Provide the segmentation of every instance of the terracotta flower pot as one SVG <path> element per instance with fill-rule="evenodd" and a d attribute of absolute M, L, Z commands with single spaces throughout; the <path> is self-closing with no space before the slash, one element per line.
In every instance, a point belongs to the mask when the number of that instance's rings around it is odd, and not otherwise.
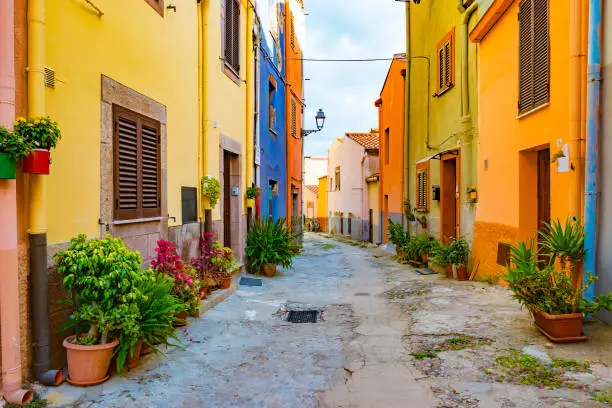
<path fill-rule="evenodd" d="M 451 279 L 453 278 L 453 272 L 452 265 L 449 264 L 444 267 L 445 268 L 446 278 Z"/>
<path fill-rule="evenodd" d="M 50 165 L 51 159 L 49 150 L 41 149 L 36 149 L 23 159 L 23 171 L 27 173 L 48 175 L 50 172 Z"/>
<path fill-rule="evenodd" d="M 108 343 L 99 345 L 79 345 L 74 343 L 76 336 L 72 335 L 64 340 L 63 345 L 67 352 L 67 356 L 69 376 L 67 380 L 70 384 L 80 386 L 89 386 L 99 384 L 105 381 L 110 377 L 108 373 L 114 351 L 119 344 L 118 339 Z"/>
<path fill-rule="evenodd" d="M 16 179 L 16 163 L 14 159 L 6 153 L 0 152 L 0 179 Z"/>
<path fill-rule="evenodd" d="M 425 263 L 427 263 L 429 258 L 429 254 L 427 253 L 421 253 L 421 261 Z"/>
<path fill-rule="evenodd" d="M 201 300 L 203 300 L 207 298 L 208 294 L 208 287 L 206 286 L 202 286 L 200 289 Z"/>
<path fill-rule="evenodd" d="M 273 264 L 264 264 L 263 267 L 263 269 L 265 276 L 269 277 L 273 277 L 276 275 L 277 265 Z"/>
<path fill-rule="evenodd" d="M 223 278 L 223 280 L 221 280 L 220 285 L 219 284 L 220 289 L 229 289 L 231 285 L 232 281 L 232 277 L 230 276 Z"/>
<path fill-rule="evenodd" d="M 187 325 L 187 319 L 188 315 L 186 311 L 183 311 L 175 315 L 177 321 L 174 322 L 174 327 L 182 327 L 186 325 Z"/>
<path fill-rule="evenodd" d="M 582 334 L 583 320 L 583 313 L 578 313 L 557 315 L 553 315 L 543 312 L 535 310 L 533 313 L 537 328 L 550 340 L 554 342 L 563 343 L 582 341 L 588 339 Z"/>
<path fill-rule="evenodd" d="M 458 265 L 457 267 L 456 265 L 457 276 L 457 280 L 461 281 L 465 281 L 468 280 L 467 269 L 464 265 Z"/>
<path fill-rule="evenodd" d="M 138 344 L 137 342 L 136 348 L 133 355 L 128 355 L 127 364 L 128 368 L 131 370 L 135 368 L 139 365 L 142 347 L 143 345 L 142 340 L 139 340 Z"/>
<path fill-rule="evenodd" d="M 152 353 L 153 352 L 153 348 L 147 344 L 143 343 L 142 346 L 140 353 L 141 356 L 144 356 Z"/>

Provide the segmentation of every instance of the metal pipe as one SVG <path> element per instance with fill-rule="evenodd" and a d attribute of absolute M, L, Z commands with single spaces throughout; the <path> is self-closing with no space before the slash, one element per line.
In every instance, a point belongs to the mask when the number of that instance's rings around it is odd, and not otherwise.
<path fill-rule="evenodd" d="M 462 68 L 461 73 L 461 84 L 462 90 L 461 109 L 462 121 L 471 121 L 470 113 L 469 94 L 469 37 L 468 26 L 470 18 L 478 7 L 478 3 L 474 2 L 467 8 L 462 16 L 461 26 L 462 36 L 462 47 L 461 64 Z"/>
<path fill-rule="evenodd" d="M 254 13 L 254 7 L 250 0 L 247 6 L 247 43 L 246 50 L 247 54 L 246 65 L 246 116 L 245 120 L 246 132 L 246 184 L 247 188 L 251 186 L 254 181 L 253 175 L 254 171 L 254 150 L 253 141 L 254 115 L 253 117 L 254 105 L 253 93 L 254 83 L 253 79 L 254 59 L 253 54 L 254 50 L 253 35 Z M 245 203 L 246 201 L 246 193 L 245 195 Z"/>
<path fill-rule="evenodd" d="M 457 8 L 460 13 L 464 13 L 466 10 L 464 6 L 463 7 L 464 0 L 457 0 Z"/>
<path fill-rule="evenodd" d="M 47 243 L 46 175 L 30 174 L 30 219 L 29 228 L 30 252 L 30 267 L 32 278 L 32 286 L 31 295 L 32 303 L 34 359 L 34 367 L 37 380 L 45 385 L 59 385 L 63 379 L 62 373 L 57 370 L 50 370 L 48 298 Z M 29 118 L 45 116 L 46 111 L 44 76 L 45 42 L 45 0 L 28 0 L 28 114 Z"/>
<path fill-rule="evenodd" d="M 586 123 L 586 160 L 585 171 L 586 175 L 585 184 L 585 243 L 586 255 L 583 269 L 597 276 L 597 263 L 598 225 L 599 201 L 599 145 L 601 130 L 601 113 L 600 109 L 601 97 L 601 80 L 602 20 L 602 0 L 589 0 L 588 47 L 587 94 Z M 585 298 L 592 300 L 595 295 L 594 287 L 592 283 L 586 287 Z M 586 273 L 584 277 L 586 285 Z"/>
<path fill-rule="evenodd" d="M 581 185 L 583 177 L 583 167 L 581 129 L 582 100 L 581 97 L 582 81 L 583 81 L 581 46 L 582 48 L 582 17 L 583 9 L 582 4 L 583 0 L 571 0 L 570 4 L 569 41 L 570 56 L 569 75 L 569 138 L 570 162 L 572 165 L 572 171 L 570 172 L 569 201 L 569 214 L 577 219 L 581 214 Z"/>
<path fill-rule="evenodd" d="M 0 180 L 0 249 L 0 309 L 2 373 L 2 392 L 5 399 L 10 403 L 20 405 L 28 403 L 33 399 L 32 391 L 22 389 L 21 343 L 19 304 L 18 234 L 17 229 L 17 197 L 15 180 Z M 15 66 L 14 37 L 15 23 L 14 18 L 15 6 L 13 0 L 0 0 L 0 124 L 11 129 L 15 114 Z"/>
<path fill-rule="evenodd" d="M 404 202 L 410 202 L 410 197 L 409 187 L 410 185 L 410 144 L 411 106 L 411 69 L 412 65 L 411 42 L 411 2 L 406 2 L 406 49 L 407 71 L 405 83 L 405 118 L 404 141 Z M 405 214 L 403 214 L 402 219 L 404 221 L 405 229 L 409 232 L 409 224 L 406 218 Z M 383 128 L 378 130 L 382 132 Z"/>

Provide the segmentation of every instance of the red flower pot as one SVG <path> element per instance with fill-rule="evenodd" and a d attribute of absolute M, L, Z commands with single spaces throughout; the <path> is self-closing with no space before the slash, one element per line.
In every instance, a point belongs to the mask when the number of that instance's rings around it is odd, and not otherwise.
<path fill-rule="evenodd" d="M 40 149 L 36 149 L 23 159 L 23 171 L 27 173 L 38 174 L 45 174 L 45 175 L 50 173 L 50 162 L 51 162 L 49 150 Z"/>
<path fill-rule="evenodd" d="M 232 281 L 232 277 L 230 276 L 225 278 L 224 277 L 219 286 L 221 290 L 222 289 L 229 289 L 231 286 Z"/>
<path fill-rule="evenodd" d="M 534 310 L 533 314 L 535 321 L 536 327 L 550 340 L 557 343 L 566 343 L 583 341 L 588 338 L 582 334 L 583 318 L 583 314 L 579 313 L 556 315 L 551 315 L 542 311 Z"/>

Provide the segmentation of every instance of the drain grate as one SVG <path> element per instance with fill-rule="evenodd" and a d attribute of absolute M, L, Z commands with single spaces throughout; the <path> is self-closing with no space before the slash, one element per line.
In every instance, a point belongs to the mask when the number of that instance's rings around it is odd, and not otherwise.
<path fill-rule="evenodd" d="M 370 296 L 370 294 L 368 293 L 362 292 L 358 292 L 357 294 L 356 292 L 354 296 Z"/>
<path fill-rule="evenodd" d="M 240 280 L 239 284 L 241 285 L 248 286 L 262 286 L 262 280 L 260 279 L 254 278 L 242 277 Z"/>
<path fill-rule="evenodd" d="M 319 315 L 319 311 L 315 310 L 307 310 L 303 311 L 289 311 L 287 321 L 293 323 L 316 323 Z"/>

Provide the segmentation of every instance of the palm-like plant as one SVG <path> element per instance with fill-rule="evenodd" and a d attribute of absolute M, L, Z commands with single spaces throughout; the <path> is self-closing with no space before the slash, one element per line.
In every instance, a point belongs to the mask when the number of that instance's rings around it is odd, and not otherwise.
<path fill-rule="evenodd" d="M 550 258 L 550 263 L 553 265 L 558 258 L 562 269 L 565 270 L 567 262 L 576 263 L 581 262 L 586 254 L 584 247 L 584 241 L 585 235 L 583 226 L 578 221 L 574 221 L 568 216 L 563 227 L 559 219 L 552 221 L 550 224 L 546 223 L 546 230 L 539 232 L 540 238 L 540 245 L 544 254 Z"/>
<path fill-rule="evenodd" d="M 290 226 L 288 226 L 285 219 L 279 219 L 275 221 L 270 218 L 263 220 L 257 220 L 251 227 L 247 235 L 246 246 L 246 267 L 250 272 L 255 273 L 260 272 L 264 264 L 278 265 L 284 268 L 291 268 L 293 265 L 293 260 L 300 248 L 296 241 L 301 232 L 294 232 Z"/>

